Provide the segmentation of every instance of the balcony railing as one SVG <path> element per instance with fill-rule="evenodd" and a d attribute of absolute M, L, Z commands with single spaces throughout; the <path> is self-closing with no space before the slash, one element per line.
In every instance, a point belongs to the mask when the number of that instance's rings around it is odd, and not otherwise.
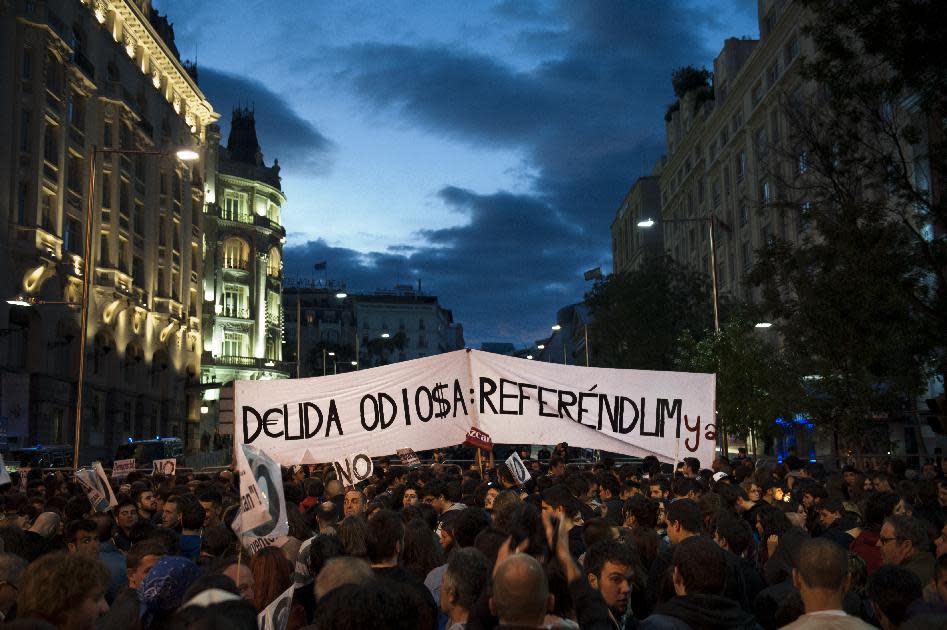
<path fill-rule="evenodd" d="M 259 369 L 268 369 L 274 371 L 288 372 L 292 364 L 287 362 L 263 358 L 240 356 L 218 356 L 214 357 L 205 352 L 202 358 L 202 365 L 212 364 L 220 366 L 226 366 L 243 367 Z"/>
<path fill-rule="evenodd" d="M 224 260 L 224 269 L 232 269 L 243 270 L 245 271 L 249 269 L 249 259 L 243 260 Z"/>

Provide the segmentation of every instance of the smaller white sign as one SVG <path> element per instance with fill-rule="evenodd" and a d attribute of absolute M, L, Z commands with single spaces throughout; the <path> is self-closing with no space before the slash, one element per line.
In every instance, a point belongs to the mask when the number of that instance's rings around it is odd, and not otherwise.
<path fill-rule="evenodd" d="M 95 512 L 105 512 L 111 510 L 109 498 L 105 491 L 101 486 L 97 473 L 93 469 L 87 468 L 76 470 L 74 477 L 77 483 L 83 488 L 92 507 Z"/>
<path fill-rule="evenodd" d="M 109 509 L 116 507 L 118 505 L 118 501 L 108 479 L 108 478 L 101 463 L 97 461 L 93 463 L 93 469 L 97 477 L 100 487 L 107 497 L 108 501 Z"/>
<path fill-rule="evenodd" d="M 524 485 L 531 477 L 531 476 L 518 453 L 514 452 L 510 457 L 505 460 L 505 464 L 512 474 L 518 485 Z"/>
<path fill-rule="evenodd" d="M 287 630 L 289 618 L 292 608 L 292 602 L 295 585 L 292 585 L 272 602 L 258 615 L 257 621 L 259 630 Z"/>
<path fill-rule="evenodd" d="M 0 456 L 0 485 L 8 484 L 12 483 L 9 473 L 6 468 L 2 456 Z"/>
<path fill-rule="evenodd" d="M 173 476 L 176 471 L 176 465 L 177 463 L 175 458 L 169 458 L 167 459 L 159 459 L 153 460 L 153 474 L 162 474 L 168 476 Z"/>
<path fill-rule="evenodd" d="M 115 460 L 112 469 L 112 478 L 120 480 L 127 478 L 128 474 L 135 470 L 136 462 L 134 458 L 129 459 Z"/>
<path fill-rule="evenodd" d="M 408 466 L 417 466 L 421 463 L 419 458 L 413 449 L 409 448 L 403 448 L 396 451 L 397 454 L 401 460 L 403 465 Z"/>
<path fill-rule="evenodd" d="M 334 466 L 339 481 L 346 487 L 353 487 L 357 484 L 370 478 L 373 472 L 373 461 L 366 453 L 355 453 L 335 461 Z"/>
<path fill-rule="evenodd" d="M 30 472 L 31 468 L 29 467 L 22 467 L 18 469 L 19 475 L 19 484 L 21 492 L 26 492 L 28 483 L 28 476 Z"/>

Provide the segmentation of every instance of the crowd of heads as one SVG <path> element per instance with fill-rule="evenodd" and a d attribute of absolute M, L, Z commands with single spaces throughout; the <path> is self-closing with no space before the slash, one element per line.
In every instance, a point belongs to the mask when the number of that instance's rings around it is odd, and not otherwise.
<path fill-rule="evenodd" d="M 800 628 L 812 616 L 828 611 L 883 628 L 947 628 L 947 460 L 926 463 L 914 471 L 898 460 L 834 468 L 790 458 L 781 463 L 719 457 L 706 468 L 690 457 L 675 470 L 654 460 L 573 462 L 564 446 L 553 451 L 522 449 L 531 478 L 521 486 L 505 466 L 428 464 L 409 469 L 387 458 L 377 459 L 372 477 L 357 487 L 345 487 L 328 464 L 283 468 L 288 534 L 251 555 L 231 528 L 239 512 L 239 477 L 233 470 L 147 475 L 135 472 L 114 485 L 118 502 L 107 511 L 96 513 L 82 488 L 68 474 L 35 469 L 3 489 L 4 519 L 0 526 L 0 612 L 4 625 L 89 630 L 93 628 L 256 628 L 258 614 L 276 609 L 286 628 L 382 628 L 605 627 Z"/>

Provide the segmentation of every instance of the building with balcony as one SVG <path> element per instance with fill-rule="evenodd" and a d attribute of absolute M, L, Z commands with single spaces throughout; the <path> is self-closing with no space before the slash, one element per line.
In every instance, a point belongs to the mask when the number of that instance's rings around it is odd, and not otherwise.
<path fill-rule="evenodd" d="M 85 371 L 80 442 L 82 461 L 113 457 L 116 445 L 130 437 L 181 436 L 190 449 L 198 445 L 199 400 L 188 386 L 198 384 L 200 357 L 200 285 L 204 165 L 200 162 L 182 163 L 172 155 L 142 154 L 189 146 L 200 154 L 206 141 L 205 128 L 218 117 L 196 83 L 196 67 L 179 59 L 168 21 L 152 10 L 150 0 L 14 0 L 0 11 L 0 147 L 0 223 L 0 330 L 0 442 L 12 448 L 30 443 L 74 443 L 80 350 L 84 346 Z M 81 341 L 80 305 L 85 274 L 91 274 L 86 337 Z M 6 301 L 22 295 L 33 306 L 12 306 Z M 91 226 L 86 223 L 92 180 Z M 84 260 L 86 239 L 90 240 L 91 260 Z"/>
<path fill-rule="evenodd" d="M 463 327 L 454 321 L 452 312 L 440 305 L 437 297 L 425 294 L 409 285 L 400 285 L 392 289 L 363 294 L 348 294 L 344 286 L 331 283 L 321 286 L 289 283 L 283 295 L 286 318 L 286 339 L 284 356 L 298 358 L 299 372 L 302 376 L 318 376 L 420 358 L 464 348 Z"/>
<path fill-rule="evenodd" d="M 201 409 L 203 431 L 212 437 L 217 426 L 219 386 L 230 381 L 288 378 L 290 373 L 282 360 L 283 315 L 282 294 L 282 246 L 286 238 L 280 215 L 287 198 L 281 190 L 278 160 L 268 167 L 264 162 L 256 131 L 253 111 L 238 108 L 233 111 L 227 145 L 220 147 L 220 129 L 215 125 L 208 130 L 206 195 L 204 209 L 204 238 L 200 248 L 204 267 L 203 286 L 201 383 L 204 393 Z"/>

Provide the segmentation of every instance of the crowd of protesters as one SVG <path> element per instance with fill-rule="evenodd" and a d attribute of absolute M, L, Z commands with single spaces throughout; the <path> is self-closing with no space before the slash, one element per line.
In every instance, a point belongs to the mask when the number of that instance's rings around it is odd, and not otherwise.
<path fill-rule="evenodd" d="M 692 458 L 664 474 L 656 458 L 618 465 L 607 459 L 586 466 L 570 463 L 563 445 L 526 462 L 533 478 L 521 486 L 504 464 L 483 468 L 438 464 L 409 468 L 384 459 L 377 461 L 372 478 L 358 487 L 343 487 L 330 466 L 296 466 L 283 471 L 289 534 L 249 557 L 230 526 L 238 512 L 238 478 L 233 471 L 155 476 L 134 473 L 114 485 L 119 502 L 107 512 L 94 512 L 81 487 L 60 472 L 30 471 L 26 480 L 1 488 L 5 512 L 0 528 L 0 618 L 8 628 L 257 629 L 257 615 L 294 585 L 285 628 L 468 630 L 496 628 L 669 629 L 947 628 L 947 460 L 912 470 L 896 459 L 867 471 L 848 466 L 834 473 L 791 456 L 780 464 L 758 464 L 747 458 L 717 458 L 707 470 Z"/>

